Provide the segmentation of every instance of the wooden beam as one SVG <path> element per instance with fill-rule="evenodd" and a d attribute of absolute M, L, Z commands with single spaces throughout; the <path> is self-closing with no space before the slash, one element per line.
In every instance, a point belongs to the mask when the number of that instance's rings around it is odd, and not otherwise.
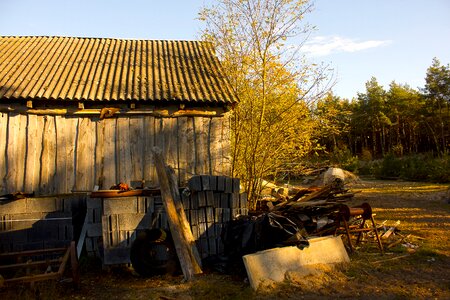
<path fill-rule="evenodd" d="M 191 109 L 189 110 L 187 109 L 183 110 L 179 110 L 175 112 L 172 114 L 170 115 L 175 117 L 178 116 L 217 116 L 219 113 L 215 111 L 201 110 L 195 109 Z"/>
<path fill-rule="evenodd" d="M 27 108 L 33 108 L 33 101 L 31 100 L 27 100 L 26 104 Z"/>
<path fill-rule="evenodd" d="M 169 165 L 167 168 L 167 172 L 169 176 L 169 185 L 171 189 L 171 192 L 175 201 L 175 206 L 179 217 L 183 232 L 187 242 L 190 246 L 194 261 L 196 261 L 199 266 L 201 268 L 201 262 L 201 258 L 195 243 L 195 239 L 192 233 L 189 222 L 186 216 L 179 192 L 179 188 L 177 183 L 178 181 L 174 171 Z M 200 268 L 200 273 L 202 272 Z"/>
<path fill-rule="evenodd" d="M 179 217 L 185 213 L 183 209 L 179 210 L 180 206 L 175 204 L 175 203 L 181 199 L 176 199 L 172 192 L 175 188 L 170 178 L 171 176 L 167 169 L 165 162 L 165 159 L 160 148 L 154 147 L 152 151 L 160 185 L 162 199 L 168 219 L 169 226 L 174 242 L 176 251 L 178 256 L 185 280 L 192 280 L 195 274 L 201 274 L 202 272 L 200 265 L 200 261 L 196 259 L 194 252 L 195 243 L 192 243 L 189 237 L 193 235 L 190 231 L 190 227 L 186 228 L 182 221 L 187 216 Z"/>
<path fill-rule="evenodd" d="M 80 102 L 77 110 L 75 107 L 66 109 L 67 108 L 41 108 L 43 109 L 35 108 L 28 108 L 24 106 L 6 105 L 0 105 L 0 112 L 4 112 L 6 113 L 11 112 L 27 114 L 44 115 L 67 115 L 78 116 L 87 115 L 85 116 L 94 115 L 101 115 L 102 109 L 98 108 L 87 109 L 81 108 L 85 106 Z M 132 109 L 128 110 L 123 110 L 115 112 L 114 116 L 121 115 L 150 115 L 158 117 L 186 117 L 190 116 L 193 117 L 197 116 L 202 117 L 218 117 L 223 116 L 223 111 L 219 110 L 206 110 L 196 109 L 171 111 L 164 109 Z"/>

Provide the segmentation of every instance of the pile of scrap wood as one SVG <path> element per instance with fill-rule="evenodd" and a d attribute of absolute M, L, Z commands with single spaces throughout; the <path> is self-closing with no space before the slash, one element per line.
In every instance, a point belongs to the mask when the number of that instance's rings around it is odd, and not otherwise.
<path fill-rule="evenodd" d="M 321 176 L 322 186 L 305 187 L 287 186 L 282 187 L 266 181 L 262 180 L 262 184 L 265 188 L 262 192 L 267 196 L 262 198 L 259 206 L 262 211 L 266 210 L 288 218 L 297 224 L 303 234 L 312 235 L 325 235 L 334 233 L 340 205 L 353 198 L 356 192 L 349 190 L 346 186 L 346 182 L 351 182 L 355 180 L 355 176 L 351 176 L 339 168 L 329 168 L 319 176 Z"/>
<path fill-rule="evenodd" d="M 304 228 L 308 235 L 320 235 L 333 234 L 340 205 L 354 197 L 354 193 L 345 188 L 343 181 L 339 178 L 335 178 L 335 180 L 325 186 L 299 189 L 294 196 L 289 197 L 284 201 L 274 206 L 268 205 L 270 211 L 284 216 L 295 222 L 299 228 Z"/>
<path fill-rule="evenodd" d="M 224 232 L 223 240 L 224 240 L 226 264 L 242 263 L 241 256 L 263 250 L 286 246 L 296 246 L 300 248 L 309 246 L 308 237 L 315 236 L 334 235 L 340 206 L 347 200 L 352 198 L 354 194 L 346 189 L 341 179 L 337 178 L 332 182 L 322 187 L 310 188 L 297 188 L 295 192 L 274 203 L 268 202 L 270 207 L 266 207 L 266 211 L 260 211 L 256 214 L 238 217 L 230 221 Z M 228 269 L 226 265 L 219 269 Z"/>
<path fill-rule="evenodd" d="M 260 206 L 262 210 L 277 211 L 285 207 L 308 206 L 327 203 L 342 203 L 352 198 L 358 191 L 351 191 L 345 187 L 343 180 L 336 178 L 333 181 L 323 186 L 304 187 L 306 188 L 292 186 L 286 188 L 278 186 L 272 183 L 267 183 L 265 190 L 266 194 L 262 197 Z M 267 191 L 271 193 L 272 198 L 268 197 Z M 301 203 L 305 203 L 308 202 L 307 204 L 298 204 Z"/>
<path fill-rule="evenodd" d="M 263 202 L 272 202 L 297 201 L 304 196 L 313 192 L 319 192 L 319 194 L 314 194 L 310 196 L 310 198 L 301 199 L 301 201 L 308 201 L 314 198 L 319 198 L 324 195 L 328 195 L 330 191 L 330 186 L 333 190 L 333 192 L 339 191 L 338 192 L 342 193 L 344 189 L 344 185 L 350 183 L 358 181 L 358 177 L 352 173 L 339 168 L 320 169 L 320 174 L 316 176 L 313 185 L 308 185 L 311 187 L 305 188 L 286 184 L 281 186 L 260 178 L 259 183 L 262 188 L 260 196 Z M 341 198 L 346 199 L 353 196 L 350 194 L 343 194 Z M 336 183 L 333 182 L 339 179 L 338 184 L 341 186 L 336 186 Z"/>
<path fill-rule="evenodd" d="M 253 212 L 253 221 L 247 220 L 251 223 L 266 218 L 273 219 L 278 217 L 290 221 L 297 229 L 291 234 L 295 236 L 297 232 L 303 237 L 314 236 L 332 235 L 335 233 L 337 220 L 340 206 L 354 197 L 355 192 L 350 191 L 345 185 L 343 179 L 336 177 L 327 184 L 319 187 L 281 187 L 269 182 L 264 182 L 266 189 L 266 194 L 277 195 L 274 199 L 263 198 L 260 210 Z M 254 235 L 260 239 L 264 239 L 267 233 L 262 231 Z M 260 228 L 261 226 L 254 225 L 254 228 Z M 282 241 L 278 241 L 274 244 L 280 244 Z M 285 227 L 278 224 L 280 228 Z M 268 238 L 270 244 L 272 239 Z"/>

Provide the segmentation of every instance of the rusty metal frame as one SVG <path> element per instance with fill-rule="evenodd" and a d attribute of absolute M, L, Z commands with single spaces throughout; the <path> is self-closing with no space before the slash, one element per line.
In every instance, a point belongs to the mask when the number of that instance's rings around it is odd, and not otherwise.
<path fill-rule="evenodd" d="M 375 234 L 377 243 L 381 253 L 384 253 L 383 245 L 382 245 L 377 228 L 375 221 L 373 217 L 372 210 L 371 206 L 367 203 L 363 203 L 362 205 L 355 207 L 349 207 L 346 205 L 341 205 L 337 216 L 336 225 L 335 235 L 343 231 L 346 235 L 349 248 L 351 254 L 354 250 L 354 247 L 352 243 L 352 239 L 351 234 L 357 234 L 356 245 L 358 245 L 361 241 L 363 232 L 374 232 Z M 359 217 L 362 221 L 359 226 L 353 226 L 349 224 L 350 218 L 352 217 Z M 365 228 L 366 221 L 370 220 L 373 226 L 371 227 Z"/>
<path fill-rule="evenodd" d="M 6 253 L 0 254 L 0 258 L 11 258 L 16 260 L 16 263 L 10 264 L 0 265 L 0 273 L 5 270 L 17 270 L 30 268 L 45 267 L 44 272 L 40 274 L 17 277 L 7 279 L 5 278 L 3 283 L 6 286 L 22 283 L 33 283 L 39 281 L 58 279 L 62 278 L 66 269 L 67 264 L 70 263 L 72 272 L 71 276 L 75 287 L 77 288 L 79 283 L 79 276 L 78 261 L 76 251 L 75 243 L 73 240 L 68 248 L 57 248 L 26 251 Z M 22 258 L 45 255 L 56 255 L 59 254 L 64 254 L 57 258 L 34 261 L 28 261 L 23 263 L 19 262 Z M 57 272 L 46 272 L 47 267 L 60 263 L 59 264 Z"/>

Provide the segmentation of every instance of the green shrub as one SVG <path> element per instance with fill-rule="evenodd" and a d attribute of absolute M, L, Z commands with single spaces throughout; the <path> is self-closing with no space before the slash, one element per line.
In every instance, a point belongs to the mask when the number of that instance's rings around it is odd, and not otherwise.
<path fill-rule="evenodd" d="M 388 154 L 381 161 L 360 162 L 359 174 L 366 175 L 372 175 L 379 179 L 394 178 L 399 178 L 411 181 L 427 181 L 445 183 L 450 182 L 450 155 L 443 155 L 439 157 L 435 157 L 430 154 L 420 154 L 403 157 L 397 157 L 393 154 Z"/>
<path fill-rule="evenodd" d="M 370 175 L 375 176 L 373 175 L 378 174 L 381 167 L 381 160 L 372 160 L 368 161 L 366 160 L 362 160 L 358 162 L 358 174 L 361 175 Z"/>
<path fill-rule="evenodd" d="M 361 154 L 361 160 L 366 161 L 372 161 L 373 159 L 373 157 L 371 151 L 367 148 L 363 148 Z"/>
<path fill-rule="evenodd" d="M 354 156 L 348 148 L 344 147 L 335 149 L 332 153 L 325 153 L 317 157 L 310 158 L 309 162 L 314 162 L 314 165 L 332 165 L 360 175 L 368 175 L 380 179 L 394 179 L 396 178 L 411 181 L 425 181 L 443 183 L 450 183 L 450 154 L 445 154 L 437 157 L 431 153 L 425 154 L 420 154 L 405 156 L 398 156 L 398 153 L 393 151 L 380 160 L 370 160 L 371 156 L 369 151 L 366 149 L 364 154 L 360 155 L 366 159 L 359 160 L 358 156 Z"/>
<path fill-rule="evenodd" d="M 376 174 L 372 174 L 379 178 L 395 178 L 400 177 L 402 170 L 402 159 L 396 157 L 392 154 L 387 154 L 381 162 L 379 168 L 374 170 Z"/>
<path fill-rule="evenodd" d="M 432 171 L 433 158 L 429 158 L 423 155 L 413 155 L 415 156 L 410 156 L 403 159 L 402 168 L 399 176 L 403 179 L 413 181 L 426 181 L 430 179 L 430 171 Z"/>
<path fill-rule="evenodd" d="M 450 182 L 450 155 L 446 154 L 438 158 L 433 161 L 433 164 L 432 168 L 433 170 L 430 175 L 430 180 L 434 182 L 445 183 L 446 183 Z"/>
<path fill-rule="evenodd" d="M 333 151 L 330 156 L 330 162 L 335 165 L 345 170 L 352 172 L 357 172 L 359 164 L 358 163 L 358 158 L 357 156 L 353 156 L 351 152 L 348 148 L 344 147 L 345 148 L 338 148 Z"/>

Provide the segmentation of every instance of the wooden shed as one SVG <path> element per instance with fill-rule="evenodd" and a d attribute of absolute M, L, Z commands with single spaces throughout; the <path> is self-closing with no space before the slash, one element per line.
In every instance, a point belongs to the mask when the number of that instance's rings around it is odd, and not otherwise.
<path fill-rule="evenodd" d="M 145 181 L 146 186 L 157 186 L 157 178 L 150 149 L 155 146 L 162 148 L 168 164 L 175 168 L 181 186 L 194 174 L 229 175 L 230 169 L 229 149 L 230 145 L 228 112 L 237 101 L 211 45 L 207 43 L 196 41 L 170 41 L 59 37 L 0 37 L 0 154 L 0 195 L 19 191 L 33 192 L 37 195 L 56 195 L 76 192 L 91 191 L 96 184 L 101 189 L 107 189 L 118 182 Z"/>

